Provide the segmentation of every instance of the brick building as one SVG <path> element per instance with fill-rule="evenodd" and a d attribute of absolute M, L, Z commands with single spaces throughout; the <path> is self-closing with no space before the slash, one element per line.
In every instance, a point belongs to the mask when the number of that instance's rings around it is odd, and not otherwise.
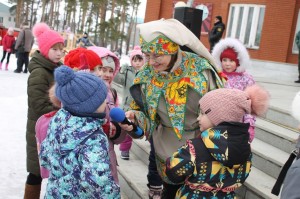
<path fill-rule="evenodd" d="M 226 37 L 234 37 L 240 39 L 245 45 L 249 51 L 251 58 L 261 60 L 290 63 L 294 64 L 298 63 L 298 50 L 295 44 L 295 36 L 297 31 L 300 30 L 300 0 L 287 0 L 283 1 L 277 0 L 207 0 L 203 1 L 199 0 L 194 0 L 192 7 L 203 9 L 205 14 L 202 16 L 205 18 L 202 24 L 202 27 L 200 39 L 206 47 L 209 47 L 207 31 L 213 26 L 215 16 L 221 15 L 226 26 L 226 29 L 223 36 Z M 146 22 L 163 18 L 173 18 L 174 6 L 178 1 L 172 0 L 148 0 L 146 8 L 145 21 Z"/>

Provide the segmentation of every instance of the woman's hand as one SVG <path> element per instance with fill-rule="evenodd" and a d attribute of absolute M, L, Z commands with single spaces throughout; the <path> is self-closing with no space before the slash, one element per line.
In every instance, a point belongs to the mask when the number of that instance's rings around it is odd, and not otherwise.
<path fill-rule="evenodd" d="M 129 111 L 125 112 L 125 115 L 127 119 L 134 123 L 135 121 L 135 116 L 133 111 Z M 127 131 L 131 131 L 133 130 L 133 126 L 131 125 L 126 124 L 118 123 L 123 130 Z"/>

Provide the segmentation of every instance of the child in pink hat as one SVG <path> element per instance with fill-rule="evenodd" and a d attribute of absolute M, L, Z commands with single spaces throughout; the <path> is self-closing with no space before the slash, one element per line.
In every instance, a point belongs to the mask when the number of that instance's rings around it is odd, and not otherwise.
<path fill-rule="evenodd" d="M 123 93 L 122 106 L 124 111 L 127 111 L 132 100 L 132 98 L 130 94 L 129 89 L 132 85 L 134 79 L 139 70 L 143 68 L 144 62 L 144 57 L 140 46 L 135 46 L 133 50 L 130 53 L 130 58 L 131 66 L 126 66 L 122 67 L 120 73 L 124 74 L 124 81 L 120 82 L 123 86 Z M 129 160 L 129 151 L 132 145 L 132 138 L 128 135 L 127 135 L 125 140 L 121 143 L 119 148 L 121 152 L 121 158 L 125 160 Z"/>
<path fill-rule="evenodd" d="M 235 190 L 243 184 L 249 175 L 252 163 L 252 156 L 248 133 L 249 123 L 243 123 L 243 118 L 246 113 L 261 116 L 267 111 L 269 102 L 269 95 L 266 90 L 256 85 L 254 85 L 243 91 L 236 89 L 221 88 L 209 92 L 202 97 L 199 102 L 201 112 L 197 118 L 201 132 L 200 136 L 189 140 L 170 157 L 166 160 L 166 176 L 174 183 L 184 183 L 178 190 L 175 198 L 235 198 Z"/>
<path fill-rule="evenodd" d="M 50 102 L 48 92 L 54 81 L 54 70 L 62 64 L 60 61 L 64 54 L 64 39 L 58 32 L 51 30 L 47 24 L 43 23 L 37 23 L 33 28 L 33 34 L 37 39 L 39 50 L 34 52 L 28 67 L 30 74 L 27 81 L 28 107 L 26 136 L 27 146 L 27 170 L 29 174 L 26 182 L 24 198 L 39 199 L 42 179 L 40 174 L 39 159 L 38 160 L 37 145 L 35 135 L 35 126 L 39 117 L 54 110 L 54 105 Z"/>
<path fill-rule="evenodd" d="M 216 62 L 218 67 L 222 67 L 220 69 L 227 77 L 227 81 L 224 85 L 225 88 L 233 88 L 241 90 L 245 90 L 249 86 L 256 84 L 252 76 L 246 72 L 246 68 L 250 67 L 251 64 L 249 55 L 247 50 L 243 44 L 238 40 L 234 38 L 226 38 L 217 43 L 213 49 L 212 54 Z M 249 131 L 250 137 L 250 141 L 251 143 L 255 136 L 255 125 L 256 117 L 250 114 L 245 114 L 243 121 L 246 123 L 250 123 Z"/>

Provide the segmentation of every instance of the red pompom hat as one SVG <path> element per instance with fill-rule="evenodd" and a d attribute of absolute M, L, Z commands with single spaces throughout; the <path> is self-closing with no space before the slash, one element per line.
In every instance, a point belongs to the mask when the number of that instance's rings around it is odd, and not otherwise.
<path fill-rule="evenodd" d="M 75 68 L 80 70 L 84 69 L 88 69 L 91 71 L 93 71 L 96 66 L 101 65 L 102 67 L 102 62 L 99 56 L 94 52 L 85 48 L 77 48 L 73 50 L 72 50 L 65 56 L 64 60 L 64 64 L 74 69 L 76 69 Z"/>
<path fill-rule="evenodd" d="M 220 56 L 220 60 L 221 62 L 223 58 L 228 58 L 236 62 L 236 65 L 239 66 L 239 60 L 237 56 L 237 54 L 234 50 L 233 48 L 229 48 L 225 49 L 221 54 Z"/>

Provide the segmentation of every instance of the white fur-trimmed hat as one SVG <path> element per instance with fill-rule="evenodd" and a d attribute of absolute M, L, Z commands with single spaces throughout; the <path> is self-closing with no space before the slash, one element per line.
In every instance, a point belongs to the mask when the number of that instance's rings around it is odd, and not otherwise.
<path fill-rule="evenodd" d="M 293 100 L 292 107 L 292 116 L 299 121 L 300 121 L 300 90 L 296 95 Z"/>
<path fill-rule="evenodd" d="M 214 47 L 212 52 L 212 56 L 213 56 L 217 65 L 217 68 L 222 71 L 221 60 L 221 55 L 223 51 L 229 48 L 232 48 L 237 54 L 237 58 L 239 62 L 239 66 L 237 67 L 236 72 L 241 73 L 241 72 L 245 72 L 245 69 L 250 67 L 251 65 L 250 57 L 246 48 L 243 44 L 242 42 L 237 39 L 233 38 L 224 38 L 226 39 L 221 39 Z"/>

